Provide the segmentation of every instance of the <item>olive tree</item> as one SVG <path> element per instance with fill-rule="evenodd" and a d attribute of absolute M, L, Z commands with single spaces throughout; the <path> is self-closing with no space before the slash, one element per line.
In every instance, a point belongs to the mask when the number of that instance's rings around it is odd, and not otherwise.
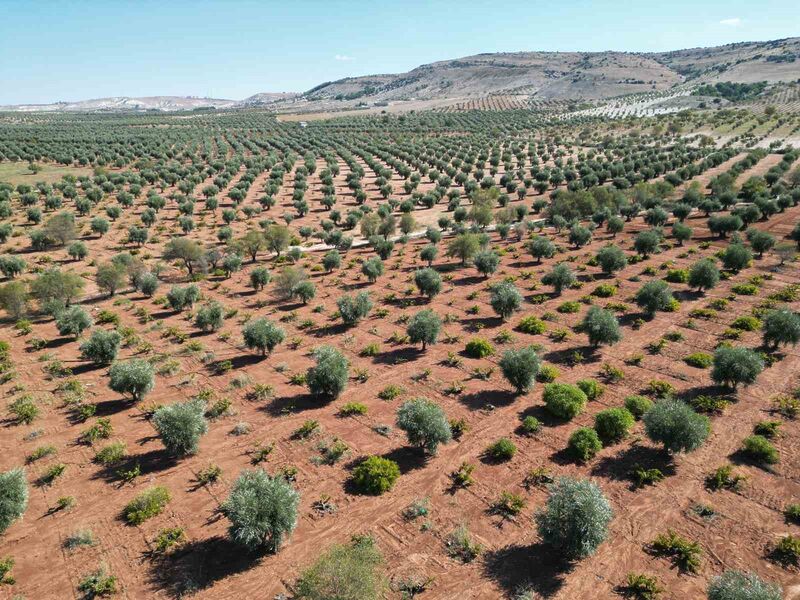
<path fill-rule="evenodd" d="M 0 473 L 0 534 L 4 533 L 14 522 L 22 516 L 27 508 L 29 496 L 28 484 L 23 468 L 16 468 L 9 471 Z"/>
<path fill-rule="evenodd" d="M 492 274 L 497 270 L 499 263 L 499 256 L 491 250 L 486 250 L 478 253 L 473 260 L 475 266 L 479 273 L 488 278 L 488 276 Z"/>
<path fill-rule="evenodd" d="M 277 552 L 285 538 L 290 535 L 296 527 L 300 494 L 281 476 L 270 477 L 263 469 L 244 470 L 234 484 L 228 499 L 223 503 L 221 511 L 230 521 L 229 533 L 234 542 L 251 551 L 263 549 L 271 553 Z"/>
<path fill-rule="evenodd" d="M 694 262 L 689 271 L 689 278 L 688 283 L 691 288 L 695 288 L 701 291 L 714 288 L 718 284 L 720 277 L 720 272 L 713 260 L 708 258 Z"/>
<path fill-rule="evenodd" d="M 144 359 L 131 359 L 126 361 L 113 363 L 109 371 L 110 380 L 109 387 L 114 391 L 123 394 L 129 394 L 134 401 L 140 401 L 152 390 L 155 384 L 155 373 L 152 365 Z"/>
<path fill-rule="evenodd" d="M 528 392 L 533 387 L 535 380 L 540 368 L 540 361 L 533 347 L 516 349 L 510 349 L 505 352 L 499 361 L 499 365 L 503 375 L 519 395 Z"/>
<path fill-rule="evenodd" d="M 667 310 L 671 305 L 674 300 L 669 286 L 666 282 L 659 280 L 654 280 L 644 284 L 636 293 L 635 300 L 637 304 L 648 316 L 652 316 L 659 310 Z"/>
<path fill-rule="evenodd" d="M 742 269 L 746 268 L 752 259 L 752 253 L 740 243 L 731 243 L 725 250 L 722 255 L 722 262 L 725 268 L 737 273 Z"/>
<path fill-rule="evenodd" d="M 763 319 L 763 337 L 764 345 L 768 347 L 776 348 L 781 345 L 790 345 L 795 346 L 800 340 L 800 315 L 786 308 L 782 308 L 767 312 Z"/>
<path fill-rule="evenodd" d="M 490 295 L 490 303 L 493 309 L 503 320 L 507 320 L 514 312 L 519 310 L 521 306 L 523 298 L 521 294 L 512 282 L 504 281 L 493 286 Z"/>
<path fill-rule="evenodd" d="M 707 596 L 708 600 L 783 600 L 783 592 L 780 586 L 763 580 L 757 574 L 731 570 L 727 570 L 720 575 L 712 579 L 708 587 Z"/>
<path fill-rule="evenodd" d="M 418 398 L 404 402 L 398 410 L 396 421 L 397 427 L 405 431 L 409 444 L 423 448 L 426 452 L 435 455 L 439 445 L 448 443 L 452 438 L 451 428 L 444 412 L 438 404 L 424 398 Z"/>
<path fill-rule="evenodd" d="M 167 451 L 174 455 L 181 456 L 195 454 L 198 449 L 200 437 L 207 432 L 208 426 L 205 416 L 206 403 L 202 400 L 194 399 L 188 401 L 161 407 L 155 411 L 152 420 L 153 425 L 160 437 Z"/>
<path fill-rule="evenodd" d="M 427 297 L 430 299 L 440 293 L 441 289 L 441 278 L 438 272 L 431 268 L 425 268 L 423 269 L 419 269 L 415 272 L 414 277 L 415 284 L 422 295 Z"/>
<path fill-rule="evenodd" d="M 218 301 L 212 301 L 199 308 L 195 316 L 194 322 L 196 327 L 204 332 L 215 331 L 222 327 L 224 320 L 224 308 Z"/>
<path fill-rule="evenodd" d="M 176 260 L 181 261 L 191 276 L 194 272 L 194 270 L 203 257 L 203 249 L 201 245 L 195 241 L 185 237 L 175 237 L 168 241 L 163 250 L 163 258 L 166 260 Z"/>
<path fill-rule="evenodd" d="M 262 356 L 265 356 L 273 351 L 278 344 L 282 343 L 285 338 L 285 331 L 265 318 L 257 318 L 249 321 L 245 324 L 242 331 L 245 345 L 249 349 L 256 349 L 260 351 Z"/>
<path fill-rule="evenodd" d="M 579 331 L 586 333 L 589 339 L 590 344 L 594 347 L 598 347 L 603 344 L 612 345 L 620 341 L 622 336 L 618 320 L 612 312 L 592 305 L 587 312 L 584 318 L 578 327 Z"/>
<path fill-rule="evenodd" d="M 71 306 L 58 313 L 56 320 L 56 325 L 60 335 L 70 335 L 76 337 L 80 336 L 82 332 L 89 328 L 94 323 L 91 317 L 82 307 L 76 306 Z"/>
<path fill-rule="evenodd" d="M 556 252 L 556 248 L 552 241 L 548 237 L 542 236 L 536 236 L 528 242 L 527 247 L 528 252 L 535 258 L 537 259 L 537 263 L 541 263 L 542 258 L 552 258 Z"/>
<path fill-rule="evenodd" d="M 363 273 L 372 284 L 383 274 L 384 270 L 383 263 L 379 256 L 367 258 L 362 264 L 362 275 Z"/>
<path fill-rule="evenodd" d="M 621 270 L 627 266 L 627 259 L 623 251 L 617 245 L 608 245 L 599 250 L 596 256 L 597 263 L 605 274 L 609 275 L 617 271 Z"/>
<path fill-rule="evenodd" d="M 317 559 L 315 563 L 301 574 L 293 590 L 296 600 L 329 600 L 335 598 L 351 600 L 374 600 L 381 597 L 387 588 L 385 579 L 380 572 L 383 562 L 382 556 L 372 538 L 368 536 L 355 536 L 348 544 L 335 544 Z"/>
<path fill-rule="evenodd" d="M 576 280 L 574 273 L 566 263 L 559 263 L 548 273 L 543 276 L 541 280 L 544 285 L 552 286 L 557 294 L 560 295 L 563 289 L 568 287 L 573 284 Z"/>
<path fill-rule="evenodd" d="M 764 362 L 757 353 L 747 348 L 741 347 L 720 346 L 715 352 L 711 377 L 714 382 L 734 389 L 740 384 L 748 385 L 753 383 L 764 368 Z"/>
<path fill-rule="evenodd" d="M 674 452 L 685 452 L 697 450 L 707 438 L 710 432 L 710 423 L 708 418 L 695 412 L 690 406 L 679 400 L 667 398 L 657 402 L 646 412 L 643 418 L 646 433 L 653 442 L 662 444 L 667 451 Z"/>
<path fill-rule="evenodd" d="M 552 547 L 566 559 L 581 559 L 592 555 L 608 535 L 608 527 L 613 517 L 612 507 L 598 486 L 590 481 L 566 477 L 562 477 L 548 487 L 549 494 L 545 507 L 537 512 L 535 518 L 539 534 L 544 542 Z"/>
<path fill-rule="evenodd" d="M 366 317 L 369 313 L 373 306 L 368 293 L 363 291 L 353 296 L 345 295 L 340 297 L 337 301 L 337 306 L 339 310 L 339 314 L 345 324 L 349 326 L 354 325 Z"/>
<path fill-rule="evenodd" d="M 121 335 L 115 330 L 108 331 L 101 329 L 96 329 L 84 343 L 80 345 L 79 349 L 83 358 L 99 365 L 110 364 L 115 360 L 121 343 Z"/>
<path fill-rule="evenodd" d="M 408 321 L 407 328 L 407 332 L 409 339 L 412 343 L 421 343 L 424 351 L 428 344 L 434 344 L 437 342 L 439 333 L 441 328 L 441 320 L 435 312 L 429 309 L 417 313 Z"/>
<path fill-rule="evenodd" d="M 313 351 L 316 364 L 308 369 L 306 375 L 306 381 L 311 393 L 316 396 L 328 399 L 336 399 L 346 388 L 349 376 L 349 360 L 335 348 L 331 346 L 322 346 Z"/>

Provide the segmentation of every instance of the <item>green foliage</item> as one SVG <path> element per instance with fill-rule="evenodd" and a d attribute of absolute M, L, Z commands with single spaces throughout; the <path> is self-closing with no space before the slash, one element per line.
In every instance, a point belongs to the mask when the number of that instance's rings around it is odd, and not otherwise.
<path fill-rule="evenodd" d="M 330 600 L 335 598 L 345 600 L 376 600 L 381 597 L 387 586 L 382 573 L 383 559 L 372 538 L 359 536 L 353 538 L 349 544 L 338 544 L 331 547 L 310 567 L 301 574 L 294 588 L 295 596 L 298 600 Z"/>
<path fill-rule="evenodd" d="M 112 596 L 117 593 L 117 577 L 109 574 L 104 566 L 101 568 L 83 577 L 78 584 L 77 588 L 83 595 L 84 599 L 89 599 Z"/>
<path fill-rule="evenodd" d="M 285 331 L 280 327 L 274 324 L 266 318 L 258 318 L 249 321 L 245 324 L 242 330 L 245 345 L 250 349 L 260 350 L 262 357 L 273 351 L 276 346 L 284 341 L 285 337 Z"/>
<path fill-rule="evenodd" d="M 536 334 L 542 334 L 546 329 L 545 323 L 537 317 L 533 315 L 530 315 L 523 318 L 519 323 L 517 327 L 518 330 L 524 333 L 535 335 Z"/>
<path fill-rule="evenodd" d="M 677 567 L 682 571 L 694 573 L 699 571 L 702 550 L 697 542 L 692 542 L 674 532 L 671 528 L 664 534 L 659 534 L 651 544 L 653 551 L 660 555 L 670 556 Z"/>
<path fill-rule="evenodd" d="M 423 398 L 405 401 L 397 411 L 396 423 L 398 428 L 405 431 L 410 444 L 422 448 L 427 452 L 435 455 L 439 445 L 448 443 L 452 438 L 451 428 L 445 414 L 438 404 Z"/>
<path fill-rule="evenodd" d="M 665 449 L 672 452 L 686 452 L 696 450 L 708 437 L 710 430 L 709 418 L 696 413 L 687 405 L 680 400 L 664 399 L 656 403 L 643 417 L 646 433 L 653 442 L 663 444 Z"/>
<path fill-rule="evenodd" d="M 763 339 L 765 346 L 775 348 L 781 345 L 790 345 L 795 346 L 800 340 L 800 315 L 785 308 L 770 311 L 765 314 L 763 322 Z"/>
<path fill-rule="evenodd" d="M 576 281 L 576 277 L 570 268 L 567 263 L 559 263 L 548 273 L 543 276 L 541 280 L 544 285 L 552 286 L 557 294 L 561 294 L 563 290 L 571 285 Z"/>
<path fill-rule="evenodd" d="M 709 367 L 713 364 L 714 358 L 712 355 L 701 352 L 695 352 L 683 358 L 684 362 L 690 366 L 704 369 Z"/>
<path fill-rule="evenodd" d="M 466 343 L 465 352 L 470 358 L 484 358 L 494 354 L 495 350 L 491 343 L 481 338 L 475 338 Z"/>
<path fill-rule="evenodd" d="M 434 297 L 440 293 L 442 284 L 441 282 L 441 278 L 438 272 L 431 268 L 418 269 L 414 274 L 414 278 L 415 284 L 422 295 L 428 297 L 429 299 Z"/>
<path fill-rule="evenodd" d="M 627 436 L 630 429 L 634 424 L 635 420 L 633 415 L 626 408 L 610 408 L 599 412 L 595 418 L 595 429 L 603 443 L 607 445 L 620 441 Z"/>
<path fill-rule="evenodd" d="M 124 507 L 123 512 L 124 518 L 129 525 L 139 525 L 143 523 L 147 520 L 160 514 L 164 509 L 172 497 L 168 489 L 162 486 L 155 486 L 149 488 L 138 495 Z"/>
<path fill-rule="evenodd" d="M 549 412 L 555 416 L 562 419 L 569 420 L 581 413 L 587 403 L 588 399 L 585 393 L 578 387 L 573 385 L 561 383 L 550 383 L 545 386 L 543 397 L 546 406 Z"/>
<path fill-rule="evenodd" d="M 767 438 L 761 435 L 751 435 L 744 440 L 742 446 L 742 453 L 749 458 L 761 464 L 774 464 L 778 462 L 779 458 L 777 450 L 770 442 Z"/>
<path fill-rule="evenodd" d="M 626 397 L 624 403 L 625 407 L 637 420 L 641 418 L 652 408 L 653 404 L 652 400 L 644 396 L 638 395 L 631 395 Z"/>
<path fill-rule="evenodd" d="M 177 403 L 159 408 L 153 415 L 152 422 L 166 449 L 172 454 L 182 456 L 197 453 L 200 437 L 207 432 L 208 426 L 205 416 L 206 404 L 204 400 L 193 399 L 182 403 Z"/>
<path fill-rule="evenodd" d="M 251 551 L 263 549 L 271 553 L 278 552 L 285 537 L 291 534 L 297 523 L 297 512 L 300 496 L 282 476 L 271 477 L 261 469 L 243 471 L 235 482 L 228 498 L 222 506 L 222 512 L 230 521 L 229 533 L 234 542 Z"/>
<path fill-rule="evenodd" d="M 568 449 L 573 456 L 578 460 L 584 462 L 589 460 L 595 456 L 597 452 L 601 450 L 603 446 L 595 430 L 588 427 L 580 427 L 571 434 L 568 441 Z"/>
<path fill-rule="evenodd" d="M 335 348 L 331 346 L 321 346 L 314 351 L 315 365 L 306 371 L 306 382 L 313 395 L 330 399 L 336 399 L 346 388 L 349 375 L 349 361 Z"/>
<path fill-rule="evenodd" d="M 422 343 L 423 350 L 430 344 L 434 344 L 437 342 L 439 333 L 441 328 L 441 320 L 435 312 L 429 309 L 426 309 L 415 314 L 409 321 L 407 325 L 407 334 L 411 343 Z"/>
<path fill-rule="evenodd" d="M 357 490 L 365 494 L 376 495 L 380 495 L 391 489 L 400 475 L 400 470 L 398 465 L 394 461 L 377 456 L 370 456 L 354 468 L 353 473 L 353 482 Z"/>
<path fill-rule="evenodd" d="M 506 438 L 501 438 L 489 446 L 486 450 L 486 456 L 491 459 L 497 461 L 506 461 L 511 459 L 516 453 L 517 449 L 515 444 L 510 440 Z"/>
<path fill-rule="evenodd" d="M 667 283 L 659 280 L 653 280 L 643 285 L 637 292 L 635 298 L 637 305 L 648 315 L 652 316 L 659 310 L 663 311 L 668 310 L 673 299 L 671 291 Z"/>
<path fill-rule="evenodd" d="M 114 330 L 109 331 L 101 329 L 95 329 L 90 336 L 79 348 L 83 358 L 99 365 L 109 364 L 113 362 L 116 358 L 120 345 L 122 339 L 120 334 Z"/>
<path fill-rule="evenodd" d="M 618 321 L 615 315 L 611 312 L 595 306 L 591 306 L 584 317 L 578 328 L 582 332 L 586 333 L 592 346 L 597 347 L 602 344 L 613 345 L 621 340 L 622 336 Z"/>
<path fill-rule="evenodd" d="M 544 542 L 552 547 L 566 559 L 581 559 L 592 555 L 608 535 L 608 526 L 613 516 L 611 506 L 599 488 L 593 482 L 564 477 L 549 486 L 549 494 L 545 507 L 536 513 L 536 522 L 538 531 Z"/>
<path fill-rule="evenodd" d="M 23 515 L 28 505 L 29 494 L 28 485 L 24 470 L 19 468 L 0 473 L 0 533 L 4 533 L 13 523 Z"/>

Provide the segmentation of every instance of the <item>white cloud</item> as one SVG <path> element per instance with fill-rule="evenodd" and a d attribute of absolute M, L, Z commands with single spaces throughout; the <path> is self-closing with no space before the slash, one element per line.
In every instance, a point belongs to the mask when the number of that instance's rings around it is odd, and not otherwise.
<path fill-rule="evenodd" d="M 742 23 L 742 19 L 738 17 L 731 18 L 720 20 L 720 24 L 731 27 L 739 27 Z"/>
<path fill-rule="evenodd" d="M 334 57 L 335 60 L 340 61 L 351 61 L 356 60 L 352 57 L 347 55 L 336 54 Z"/>

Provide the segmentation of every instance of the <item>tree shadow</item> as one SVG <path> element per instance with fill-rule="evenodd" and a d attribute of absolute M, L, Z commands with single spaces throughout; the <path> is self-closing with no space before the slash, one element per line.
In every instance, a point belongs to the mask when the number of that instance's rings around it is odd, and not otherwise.
<path fill-rule="evenodd" d="M 109 367 L 111 365 L 104 365 L 98 364 L 91 362 L 85 362 L 77 366 L 71 368 L 74 376 L 78 376 L 97 370 Z"/>
<path fill-rule="evenodd" d="M 509 595 L 517 593 L 523 589 L 529 589 L 544 598 L 552 597 L 561 589 L 565 582 L 565 577 L 572 569 L 572 565 L 560 558 L 554 549 L 542 543 L 527 545 L 512 545 L 486 552 L 482 564 L 483 575 L 491 580 L 500 587 Z"/>
<path fill-rule="evenodd" d="M 466 394 L 462 394 L 458 396 L 458 401 L 471 410 L 476 410 L 489 409 L 500 406 L 507 406 L 513 403 L 517 399 L 517 395 L 507 390 L 500 390 L 495 389 L 491 390 L 484 390 Z"/>
<path fill-rule="evenodd" d="M 532 416 L 538 420 L 542 426 L 555 427 L 567 424 L 569 420 L 562 419 L 555 416 L 547 410 L 546 406 L 542 405 L 534 405 L 526 408 L 520 414 L 520 420 L 521 420 L 528 416 Z"/>
<path fill-rule="evenodd" d="M 394 365 L 415 360 L 424 354 L 421 348 L 413 347 L 402 347 L 396 349 L 381 353 L 377 355 L 373 358 L 373 362 L 377 364 Z"/>
<path fill-rule="evenodd" d="M 577 346 L 548 352 L 541 357 L 547 361 L 556 364 L 564 364 L 572 366 L 577 353 L 581 355 L 580 364 L 593 364 L 600 361 L 600 356 L 595 347 L 588 345 L 586 346 Z"/>
<path fill-rule="evenodd" d="M 617 481 L 630 481 L 632 490 L 636 485 L 632 474 L 637 468 L 648 469 L 658 469 L 666 477 L 674 476 L 676 469 L 672 457 L 662 449 L 643 445 L 634 445 L 620 451 L 614 455 L 602 457 L 595 463 L 590 472 L 591 476 L 602 477 Z"/>
<path fill-rule="evenodd" d="M 423 449 L 409 446 L 402 446 L 385 453 L 381 457 L 393 461 L 398 464 L 401 474 L 405 474 L 414 470 L 424 468 L 428 462 L 430 457 Z"/>
<path fill-rule="evenodd" d="M 178 458 L 170 454 L 164 449 L 157 449 L 134 455 L 128 456 L 123 460 L 114 464 L 102 465 L 100 469 L 91 478 L 97 480 L 103 480 L 108 482 L 119 481 L 121 486 L 125 484 L 119 473 L 138 469 L 140 477 L 154 474 L 173 467 L 179 462 Z"/>
<path fill-rule="evenodd" d="M 265 412 L 271 416 L 282 416 L 288 414 L 298 413 L 309 410 L 317 409 L 325 405 L 328 401 L 317 397 L 309 393 L 304 393 L 293 396 L 275 396 L 268 404 L 258 409 Z"/>
<path fill-rule="evenodd" d="M 95 414 L 96 417 L 102 417 L 116 414 L 131 407 L 135 403 L 127 398 L 117 398 L 115 399 L 102 401 L 94 404 L 96 409 Z"/>
<path fill-rule="evenodd" d="M 263 558 L 262 554 L 248 552 L 226 537 L 218 536 L 207 539 L 192 541 L 165 555 L 159 556 L 150 563 L 149 582 L 155 589 L 166 592 L 171 598 L 182 598 L 210 587 L 221 580 L 248 570 L 256 566 Z"/>
<path fill-rule="evenodd" d="M 46 342 L 43 349 L 48 349 L 52 350 L 66 345 L 73 342 L 76 342 L 78 338 L 70 336 L 66 336 L 64 337 L 60 337 Z"/>
<path fill-rule="evenodd" d="M 458 287 L 470 285 L 474 285 L 479 283 L 488 281 L 488 278 L 480 275 L 471 275 L 469 276 L 465 276 L 458 279 L 454 279 L 451 281 L 452 285 Z"/>
<path fill-rule="evenodd" d="M 464 320 L 460 321 L 465 328 L 479 332 L 482 329 L 492 329 L 501 325 L 505 322 L 502 318 L 503 317 L 496 316 L 492 317 L 482 317 Z"/>
<path fill-rule="evenodd" d="M 678 301 L 683 302 L 690 302 L 695 301 L 703 297 L 704 293 L 694 290 L 681 290 L 677 291 L 673 291 L 673 295 Z"/>

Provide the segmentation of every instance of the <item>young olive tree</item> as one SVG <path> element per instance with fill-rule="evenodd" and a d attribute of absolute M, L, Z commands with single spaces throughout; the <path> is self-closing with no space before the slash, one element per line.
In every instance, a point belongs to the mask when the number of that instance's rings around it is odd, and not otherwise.
<path fill-rule="evenodd" d="M 167 451 L 176 456 L 184 456 L 197 453 L 200 437 L 207 432 L 208 426 L 205 416 L 206 403 L 202 400 L 194 399 L 186 402 L 177 403 L 157 409 L 153 415 L 152 422 Z"/>
<path fill-rule="evenodd" d="M 503 375 L 519 395 L 528 392 L 533 386 L 540 367 L 540 361 L 535 351 L 532 347 L 517 349 L 509 349 L 503 355 L 499 363 Z"/>
<path fill-rule="evenodd" d="M 316 396 L 328 399 L 336 399 L 346 388 L 349 376 L 349 360 L 335 348 L 331 346 L 322 346 L 313 351 L 316 364 L 308 369 L 306 375 L 306 381 L 312 394 Z"/>
<path fill-rule="evenodd" d="M 764 362 L 756 352 L 744 347 L 738 347 L 720 346 L 715 352 L 711 377 L 714 382 L 735 389 L 740 384 L 748 385 L 754 383 L 758 376 L 764 370 Z"/>
<path fill-rule="evenodd" d="M 222 506 L 222 512 L 230 521 L 229 533 L 234 542 L 251 551 L 263 549 L 270 553 L 277 552 L 285 538 L 290 535 L 296 527 L 300 494 L 281 476 L 270 477 L 263 469 L 243 471 L 235 483 L 229 497 Z"/>
<path fill-rule="evenodd" d="M 373 304 L 367 292 L 362 291 L 354 296 L 345 295 L 336 300 L 340 315 L 345 325 L 351 326 L 356 324 L 367 316 L 372 308 Z"/>
<path fill-rule="evenodd" d="M 435 312 L 429 309 L 426 309 L 415 314 L 409 321 L 407 325 L 407 332 L 409 339 L 412 343 L 421 343 L 424 352 L 428 344 L 434 344 L 437 342 L 439 333 L 441 328 L 441 320 Z"/>
<path fill-rule="evenodd" d="M 28 485 L 24 470 L 21 467 L 0 473 L 0 534 L 4 533 L 14 522 L 22 516 L 27 508 L 29 496 Z"/>
<path fill-rule="evenodd" d="M 430 454 L 435 455 L 439 445 L 448 443 L 452 438 L 451 428 L 444 412 L 438 404 L 424 398 L 419 398 L 407 401 L 398 409 L 396 422 L 397 427 L 405 431 L 410 444 L 422 448 Z"/>
<path fill-rule="evenodd" d="M 278 344 L 282 343 L 285 338 L 285 331 L 265 318 L 257 318 L 249 321 L 245 324 L 242 331 L 245 345 L 251 350 L 255 349 L 260 351 L 262 356 L 265 356 L 273 351 Z"/>
<path fill-rule="evenodd" d="M 95 329 L 84 343 L 79 346 L 82 357 L 98 365 L 103 365 L 112 363 L 116 358 L 121 342 L 121 335 L 115 330 L 108 331 L 103 329 Z"/>
<path fill-rule="evenodd" d="M 559 263 L 548 273 L 543 276 L 541 280 L 544 285 L 552 286 L 558 296 L 561 294 L 563 290 L 573 284 L 576 280 L 574 273 L 566 263 Z"/>
<path fill-rule="evenodd" d="M 503 320 L 507 320 L 515 312 L 519 310 L 523 300 L 522 296 L 513 283 L 507 281 L 503 281 L 492 287 L 490 297 L 490 303 L 493 309 Z"/>
<path fill-rule="evenodd" d="M 587 334 L 590 344 L 596 348 L 603 344 L 612 345 L 620 341 L 622 336 L 618 321 L 615 315 L 609 311 L 595 306 L 591 306 L 579 326 L 579 330 Z"/>
<path fill-rule="evenodd" d="M 695 450 L 700 447 L 707 438 L 710 432 L 710 423 L 708 418 L 695 412 L 690 406 L 679 400 L 667 398 L 657 402 L 645 414 L 643 418 L 646 433 L 653 442 L 662 444 L 667 451 L 674 452 L 687 452 Z"/>
<path fill-rule="evenodd" d="M 136 402 L 142 400 L 146 394 L 153 390 L 155 383 L 155 373 L 152 365 L 144 359 L 131 359 L 126 361 L 113 363 L 109 371 L 110 380 L 109 387 L 114 391 L 123 394 L 128 394 Z"/>
<path fill-rule="evenodd" d="M 544 542 L 551 546 L 565 558 L 570 560 L 581 559 L 592 555 L 608 535 L 608 527 L 613 517 L 613 512 L 610 504 L 598 486 L 590 481 L 562 477 L 549 487 L 549 494 L 545 507 L 538 512 L 535 517 L 538 531 Z"/>

